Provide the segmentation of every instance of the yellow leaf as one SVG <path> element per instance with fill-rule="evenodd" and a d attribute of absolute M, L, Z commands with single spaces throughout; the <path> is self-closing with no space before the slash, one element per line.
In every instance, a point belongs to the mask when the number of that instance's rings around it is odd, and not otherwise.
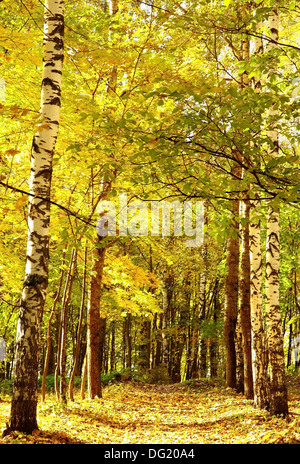
<path fill-rule="evenodd" d="M 29 196 L 25 195 L 21 197 L 17 200 L 15 207 L 15 208 L 19 210 L 20 209 L 21 209 L 23 205 L 27 202 L 28 197 Z"/>

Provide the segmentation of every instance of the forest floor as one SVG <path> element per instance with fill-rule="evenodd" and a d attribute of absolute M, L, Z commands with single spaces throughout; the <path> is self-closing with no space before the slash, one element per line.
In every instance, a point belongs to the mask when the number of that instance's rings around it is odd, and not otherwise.
<path fill-rule="evenodd" d="M 180 444 L 300 444 L 300 377 L 289 379 L 289 403 L 290 417 L 286 419 L 270 416 L 267 412 L 253 408 L 253 403 L 242 395 L 223 387 L 217 382 L 200 380 L 189 383 L 170 385 L 138 385 L 130 383 L 116 383 L 103 388 L 103 399 L 83 400 L 75 397 L 75 401 L 63 405 L 56 402 L 54 395 L 47 395 L 45 403 L 39 403 L 38 414 L 39 431 L 27 436 L 21 433 L 15 433 L 0 439 L 0 444 Z M 10 397 L 1 397 L 0 402 L 0 430 L 4 430 L 10 409 Z"/>

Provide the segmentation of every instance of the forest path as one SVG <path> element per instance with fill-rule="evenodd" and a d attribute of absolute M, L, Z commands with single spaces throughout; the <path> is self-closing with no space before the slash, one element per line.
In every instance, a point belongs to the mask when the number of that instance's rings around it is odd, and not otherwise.
<path fill-rule="evenodd" d="M 217 382 L 212 383 L 204 380 L 186 384 L 164 385 L 134 385 L 130 383 L 117 383 L 103 388 L 103 399 L 89 400 L 76 399 L 64 406 L 57 403 L 51 395 L 47 396 L 44 404 L 39 403 L 38 414 L 39 431 L 28 437 L 18 434 L 0 439 L 0 444 L 9 443 L 77 443 L 114 444 L 227 444 L 300 443 L 300 384 L 293 382 L 289 389 L 289 402 L 291 414 L 289 420 L 269 416 L 267 412 L 254 409 L 251 401 L 229 389 L 222 388 Z M 10 402 L 5 400 L 0 403 L 0 427 L 3 431 L 9 412 Z"/>

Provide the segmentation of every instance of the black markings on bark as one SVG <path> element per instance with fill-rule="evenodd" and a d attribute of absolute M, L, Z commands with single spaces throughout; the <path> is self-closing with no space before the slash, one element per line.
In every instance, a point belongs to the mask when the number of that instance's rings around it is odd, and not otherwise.
<path fill-rule="evenodd" d="M 48 37 L 52 37 L 54 35 L 58 34 L 62 36 L 64 35 L 64 19 L 63 15 L 57 14 L 56 15 L 48 17 L 47 20 L 48 22 L 53 21 L 54 23 L 58 23 L 57 25 L 52 31 L 48 33 Z"/>
<path fill-rule="evenodd" d="M 52 154 L 53 152 L 53 150 L 49 150 L 45 148 L 42 148 L 42 151 L 46 153 Z"/>
<path fill-rule="evenodd" d="M 60 61 L 63 62 L 63 60 L 64 56 L 62 54 L 59 54 L 55 55 L 51 57 L 51 61 L 49 61 L 44 58 L 43 61 L 45 62 L 46 60 L 45 67 L 48 66 L 54 66 L 54 62 L 56 61 Z M 54 72 L 54 71 L 55 70 L 51 71 Z"/>
<path fill-rule="evenodd" d="M 59 106 L 59 107 L 61 106 L 61 102 L 59 97 L 55 97 L 51 99 L 52 100 L 47 101 L 47 104 Z"/>
<path fill-rule="evenodd" d="M 33 275 L 27 275 L 24 282 L 24 285 L 28 286 L 32 286 L 34 287 L 42 284 L 47 282 L 47 280 L 45 277 L 35 274 L 31 274 Z"/>
<path fill-rule="evenodd" d="M 40 170 L 37 174 L 36 172 L 36 176 L 42 177 L 48 180 L 50 180 L 52 176 L 52 170 L 51 168 L 47 168 L 47 169 Z"/>
<path fill-rule="evenodd" d="M 39 213 L 37 214 L 44 215 L 47 213 L 43 210 L 45 209 L 41 209 L 40 206 L 42 206 L 46 203 L 47 205 L 49 204 L 45 202 L 42 200 L 38 203 L 31 204 L 31 208 L 30 213 L 34 212 L 33 211 L 33 209 Z M 39 238 L 39 237 L 36 233 L 32 232 L 32 236 L 35 235 Z"/>
<path fill-rule="evenodd" d="M 32 258 L 32 257 L 27 254 L 26 256 L 26 260 L 27 259 L 32 263 L 36 263 L 36 260 Z"/>
<path fill-rule="evenodd" d="M 32 150 L 36 153 L 40 153 L 40 149 L 36 142 L 36 138 L 34 135 L 32 143 Z"/>
<path fill-rule="evenodd" d="M 48 77 L 45 77 L 42 82 L 42 86 L 49 86 L 60 95 L 61 95 L 61 91 L 60 86 L 56 84 L 53 80 Z"/>
<path fill-rule="evenodd" d="M 58 37 L 57 37 L 53 39 L 53 41 L 55 44 L 54 49 L 57 50 L 61 50 L 63 47 L 63 39 Z"/>

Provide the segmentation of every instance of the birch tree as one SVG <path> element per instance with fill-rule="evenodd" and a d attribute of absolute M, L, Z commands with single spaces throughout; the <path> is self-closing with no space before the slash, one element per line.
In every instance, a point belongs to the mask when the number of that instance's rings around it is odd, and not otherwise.
<path fill-rule="evenodd" d="M 250 288 L 251 322 L 251 340 L 252 352 L 253 374 L 254 406 L 264 410 L 268 403 L 267 378 L 266 345 L 263 314 L 262 276 L 262 262 L 261 239 L 261 223 L 256 210 L 260 200 L 256 200 L 254 206 L 252 203 L 252 208 L 251 220 L 249 225 L 250 245 L 251 286 Z"/>
<path fill-rule="evenodd" d="M 169 344 L 168 335 L 168 323 L 170 315 L 171 308 L 172 286 L 172 275 L 170 271 L 166 265 L 163 274 L 163 284 L 162 307 L 163 310 L 161 323 L 162 333 L 162 344 L 161 348 L 162 366 L 167 369 L 168 367 L 168 360 L 169 362 L 168 355 Z"/>
<path fill-rule="evenodd" d="M 266 347 L 263 313 L 262 262 L 261 237 L 261 221 L 259 216 L 260 200 L 258 192 L 255 199 L 251 202 L 250 211 L 249 236 L 250 246 L 250 293 L 251 327 L 251 339 L 253 372 L 253 382 L 254 404 L 257 408 L 266 409 L 268 403 Z M 258 37 L 253 40 L 253 48 L 252 53 L 258 55 L 263 53 L 263 43 L 261 38 Z M 260 79 L 253 78 L 252 83 L 255 90 L 258 95 L 261 91 L 261 83 Z M 260 32 L 261 23 L 258 22 L 257 29 L 258 36 Z"/>
<path fill-rule="evenodd" d="M 37 389 L 40 336 L 40 329 L 48 283 L 50 200 L 53 156 L 58 134 L 61 99 L 61 83 L 62 77 L 64 34 L 64 0 L 46 0 L 44 14 L 43 68 L 41 94 L 40 124 L 37 133 L 33 136 L 31 155 L 31 166 L 27 251 L 25 276 L 21 298 L 16 340 L 16 350 L 13 392 L 10 417 L 5 433 L 15 430 L 28 433 L 38 428 L 37 419 Z"/>
<path fill-rule="evenodd" d="M 250 254 L 249 231 L 249 225 L 250 205 L 248 192 L 245 192 L 245 197 L 241 202 L 240 206 L 241 210 L 241 215 L 244 221 L 241 225 L 241 248 L 240 303 L 240 322 L 242 338 L 243 368 L 243 390 L 246 398 L 253 398 L 253 383 L 252 366 L 251 343 L 251 321 L 250 298 Z M 244 37 L 242 40 L 241 47 L 242 57 L 244 61 L 249 62 L 250 54 L 250 42 L 248 37 Z M 242 74 L 241 85 L 242 88 L 248 88 L 250 84 L 247 71 Z M 247 165 L 249 161 L 249 156 L 247 156 Z M 244 169 L 242 174 L 244 177 Z"/>
<path fill-rule="evenodd" d="M 239 274 L 239 226 L 237 220 L 239 213 L 239 199 L 232 199 L 231 212 L 231 220 L 232 224 L 227 243 L 226 266 L 225 291 L 224 332 L 226 359 L 226 387 L 236 388 L 236 349 L 235 345 L 236 329 L 238 310 Z M 234 166 L 232 169 L 233 174 L 239 178 L 240 178 L 241 174 L 240 166 Z"/>
<path fill-rule="evenodd" d="M 270 413 L 278 415 L 288 415 L 287 391 L 285 380 L 285 364 L 283 344 L 282 321 L 280 309 L 279 286 L 280 252 L 280 240 L 279 236 L 280 228 L 280 219 L 279 206 L 270 203 L 267 215 L 267 232 L 266 255 L 266 287 L 265 292 L 266 306 L 267 339 L 270 370 Z M 279 150 L 278 131 L 276 126 L 277 110 L 273 105 L 269 111 L 270 124 L 273 125 L 268 133 L 270 139 L 271 151 L 270 156 L 273 158 L 279 156 Z M 269 17 L 270 42 L 268 48 L 271 53 L 274 49 L 278 41 L 279 17 L 277 8 L 273 8 Z M 271 66 L 269 77 L 271 78 L 274 71 Z"/>

